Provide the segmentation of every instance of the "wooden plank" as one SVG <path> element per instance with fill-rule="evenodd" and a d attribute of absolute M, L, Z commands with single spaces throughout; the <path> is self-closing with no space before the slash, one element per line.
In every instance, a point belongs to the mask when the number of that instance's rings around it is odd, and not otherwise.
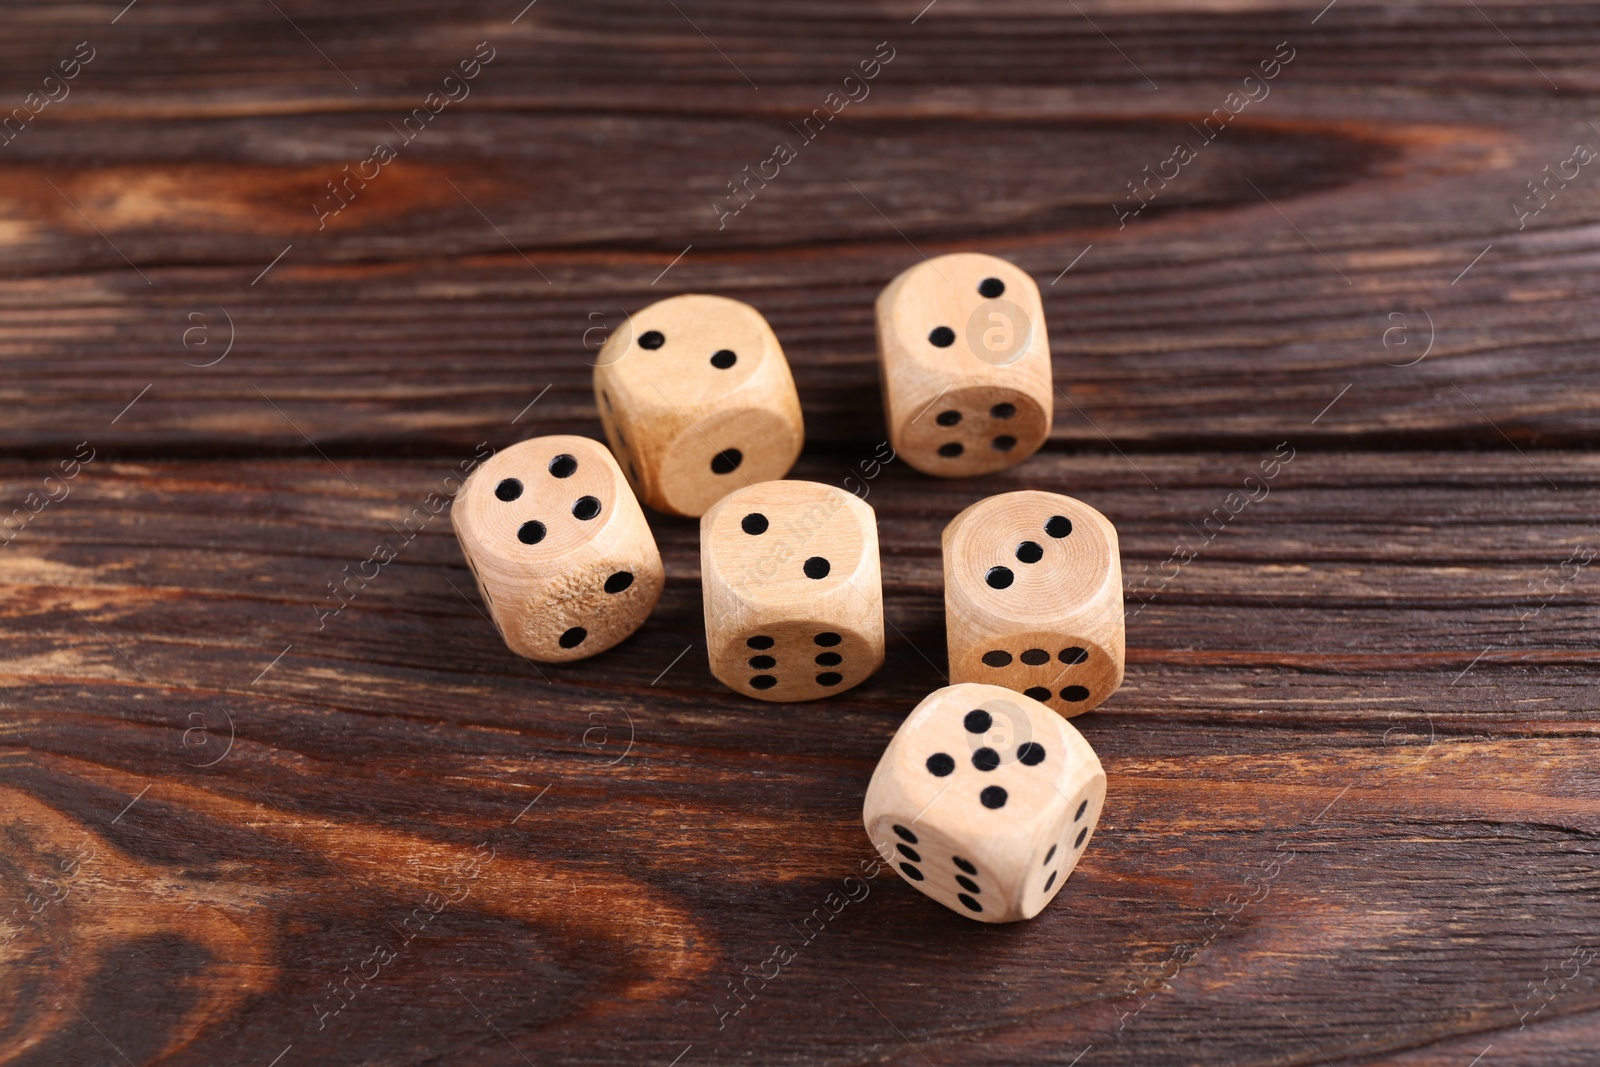
<path fill-rule="evenodd" d="M 1523 1049 L 1526 1063 L 1590 1041 L 1600 998 L 1585 967 L 1563 987 L 1543 985 L 1600 920 L 1586 844 L 1600 824 L 1587 748 L 1595 729 L 1592 570 L 1535 596 L 1527 583 L 1592 545 L 1600 464 L 1589 454 L 1493 455 L 1296 455 L 1129 624 L 1129 683 L 1081 724 L 1106 763 L 1113 787 L 1097 842 L 1059 903 L 1023 929 L 980 931 L 871 871 L 858 805 L 872 762 L 904 712 L 940 678 L 937 531 L 969 499 L 1016 483 L 1073 490 L 1120 523 L 1130 587 L 1263 462 L 1246 454 L 1163 456 L 1124 458 L 1047 456 L 983 485 L 933 482 L 892 464 L 868 485 L 884 533 L 887 612 L 897 632 L 881 675 L 841 698 L 788 710 L 782 729 L 709 679 L 701 640 L 693 523 L 658 519 L 669 589 L 648 628 L 607 656 L 536 669 L 508 654 L 472 602 L 470 578 L 441 514 L 319 631 L 320 584 L 387 537 L 452 468 L 421 461 L 233 461 L 93 462 L 0 553 L 14 636 L 5 669 L 6 865 L 17 887 L 61 895 L 12 931 L 8 1041 L 30 1062 L 77 1062 L 116 1042 L 134 1062 L 215 1058 L 227 1047 L 333 1063 L 358 1041 L 370 1056 L 463 1058 L 591 1063 L 734 1059 L 781 1042 L 822 1060 L 1029 1062 L 1141 1063 L 1186 1057 L 1258 1063 L 1368 1062 L 1421 1047 Z M 728 986 L 762 970 L 780 942 L 795 963 L 748 986 L 744 1008 Z M 9 498 L 38 480 L 38 464 L 9 463 L 0 474 Z M 806 458 L 804 476 L 843 477 L 836 461 Z"/>
<path fill-rule="evenodd" d="M 1589 170 L 1531 191 L 1595 129 L 1597 11 L 1584 4 L 1418 5 L 966 0 L 890 4 L 612 0 L 604 4 L 133 4 L 18 7 L 0 38 L 0 120 L 85 40 L 96 52 L 61 99 L 0 143 L 0 611 L 0 1064 L 717 1063 L 1589 1065 L 1600 1036 L 1594 761 L 1600 402 L 1595 356 L 1599 198 Z M 652 622 L 605 657 L 548 668 L 509 655 L 483 616 L 445 515 L 416 510 L 472 455 L 537 433 L 597 434 L 587 360 L 630 309 L 697 289 L 737 295 L 766 312 L 792 359 L 811 439 L 795 475 L 866 491 L 879 517 L 890 647 L 884 670 L 839 699 L 773 711 L 717 687 L 705 664 L 695 523 L 652 516 L 669 580 Z M 1101 831 L 1061 898 L 1033 923 L 995 930 L 960 921 L 877 869 L 860 823 L 861 794 L 883 744 L 944 670 L 938 531 L 979 496 L 1025 486 L 1082 496 L 1119 526 L 1128 606 L 1128 682 L 1106 705 L 1077 720 L 1111 775 Z M 919 256 L 962 249 L 1007 255 L 1041 281 L 1054 349 L 1059 418 L 1044 453 L 995 479 L 944 483 L 870 461 L 881 432 L 870 310 L 879 288 Z M 336 214 L 326 184 L 369 155 L 484 40 L 494 60 Z M 1295 58 L 1138 213 L 1131 189 L 1286 40 Z M 795 129 L 882 41 L 894 59 L 811 140 Z M 734 216 L 727 186 L 783 139 L 799 150 Z M 328 593 L 386 540 L 400 551 L 342 607 Z"/>
<path fill-rule="evenodd" d="M 327 190 L 425 96 L 486 30 L 471 17 L 431 15 L 425 32 L 374 31 L 377 12 L 305 17 L 304 28 L 367 85 L 357 94 L 274 12 L 237 19 L 135 8 L 80 77 L 76 92 L 5 147 L 0 205 L 0 394 L 14 406 L 0 448 L 56 450 L 90 432 L 124 456 L 189 448 L 305 450 L 301 429 L 328 452 L 459 453 L 511 419 L 539 392 L 551 430 L 591 432 L 588 358 L 627 312 L 672 292 L 712 289 L 751 301 L 770 317 L 793 359 L 814 444 L 838 449 L 877 414 L 870 303 L 885 281 L 922 254 L 976 246 L 1013 258 L 1043 282 L 1062 398 L 1054 440 L 1071 447 L 1253 447 L 1278 440 L 1342 397 L 1313 428 L 1318 437 L 1388 447 L 1595 442 L 1596 186 L 1576 178 L 1520 223 L 1513 204 L 1588 137 L 1587 9 L 1497 9 L 1472 23 L 1441 7 L 1402 13 L 1345 4 L 1317 23 L 1256 11 L 1094 21 L 1166 91 L 1154 92 L 1088 23 L 1020 5 L 999 21 L 946 0 L 936 20 L 853 14 L 840 29 L 779 14 L 785 46 L 773 55 L 769 20 L 717 5 L 700 14 L 767 84 L 752 91 L 675 12 L 637 5 L 591 14 L 533 7 L 460 105 L 447 108 L 335 216 Z M 1286 36 L 1296 51 L 1267 98 L 1245 110 L 1134 218 L 1130 184 L 1155 165 Z M 848 106 L 733 218 L 727 184 L 760 161 L 885 36 L 897 51 L 861 104 Z M 212 32 L 235 80 L 218 92 L 216 61 L 173 62 L 183 32 Z M 1465 81 L 1440 82 L 1432 66 L 1400 58 L 1442 48 Z M 609 63 L 573 59 L 605 39 Z M 53 56 L 37 35 L 13 46 Z"/>
<path fill-rule="evenodd" d="M 1582 689 L 1571 693 L 1563 672 L 1594 663 L 1584 619 L 1596 602 L 1589 562 L 1600 550 L 1593 518 L 1598 469 L 1588 453 L 1540 454 L 1537 470 L 1515 454 L 1329 455 L 1293 451 L 1186 457 L 1045 456 L 993 478 L 968 483 L 929 480 L 900 465 L 805 458 L 798 475 L 867 490 L 880 524 L 892 657 L 883 677 L 897 681 L 881 698 L 903 703 L 939 683 L 944 663 L 938 534 L 949 517 L 987 493 L 1034 486 L 1072 492 L 1103 510 L 1120 527 L 1128 601 L 1130 660 L 1160 680 L 1128 679 L 1140 710 L 1254 713 L 1258 671 L 1304 672 L 1282 699 L 1306 713 L 1382 714 L 1433 705 L 1432 688 L 1468 668 L 1503 685 L 1554 686 L 1569 711 L 1594 706 Z M 446 492 L 455 464 L 364 460 L 117 464 L 95 460 L 70 484 L 71 495 L 41 511 L 0 556 L 0 574 L 19 591 L 14 610 L 35 655 L 70 640 L 73 672 L 128 677 L 128 665 L 96 639 L 63 596 L 92 617 L 135 663 L 234 691 L 288 643 L 340 676 L 348 698 L 370 684 L 377 706 L 400 699 L 405 686 L 384 673 L 417 669 L 418 642 L 446 631 L 430 669 L 519 686 L 535 675 L 640 692 L 691 643 L 701 650 L 653 694 L 711 689 L 701 643 L 697 528 L 693 520 L 651 516 L 670 579 L 655 621 L 612 656 L 535 671 L 505 651 L 483 619 L 445 514 L 430 515 L 422 505 L 430 492 Z M 1416 676 L 1418 689 L 1388 694 L 1376 711 L 1339 701 L 1351 683 L 1345 671 L 1373 680 Z M 20 502 L 44 471 L 20 464 L 0 484 Z M 383 568 L 361 567 L 381 541 L 394 546 L 397 560 Z M 1553 668 L 1527 678 L 1530 662 Z"/>

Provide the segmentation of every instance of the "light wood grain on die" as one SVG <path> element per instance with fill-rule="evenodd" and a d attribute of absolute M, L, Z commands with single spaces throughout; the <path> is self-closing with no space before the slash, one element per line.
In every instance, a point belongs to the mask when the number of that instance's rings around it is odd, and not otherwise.
<path fill-rule="evenodd" d="M 951 680 L 1004 684 L 1070 717 L 1097 707 L 1120 686 L 1124 672 L 1125 636 L 1120 553 L 1115 527 L 1098 511 L 1075 498 L 1033 489 L 987 497 L 959 513 L 944 529 L 943 544 L 947 636 Z"/>
<path fill-rule="evenodd" d="M 1058 893 L 1083 854 L 1103 806 L 1106 779 L 1097 755 L 1079 732 L 1045 705 L 1000 686 L 965 682 L 940 689 L 921 701 L 895 733 L 876 767 L 865 798 L 862 819 L 875 848 L 911 886 L 962 915 L 992 924 L 1033 917 Z"/>
<path fill-rule="evenodd" d="M 713 675 L 736 691 L 768 701 L 808 701 L 846 690 L 869 678 L 884 661 L 884 633 L 879 551 L 874 510 L 863 501 L 842 489 L 809 481 L 770 481 L 739 490 L 715 504 L 701 519 L 701 563 L 708 651 Z"/>
<path fill-rule="evenodd" d="M 1025 271 L 1002 259 L 977 253 L 956 253 L 924 261 L 901 273 L 883 290 L 876 303 L 878 353 L 886 420 L 896 452 L 919 471 L 943 477 L 965 477 L 1007 468 L 1031 456 L 1049 436 L 1053 415 L 1052 369 L 1043 309 L 1037 285 Z"/>
<path fill-rule="evenodd" d="M 452 524 L 487 608 L 510 649 L 521 655 L 548 663 L 581 659 L 610 648 L 634 632 L 650 614 L 663 588 L 664 572 L 657 547 L 639 505 L 610 452 L 598 442 L 584 437 L 560 435 L 529 439 L 497 453 L 472 473 L 458 494 L 452 509 Z"/>
<path fill-rule="evenodd" d="M 784 477 L 798 456 L 804 441 L 803 421 L 792 376 L 778 339 L 759 311 L 739 301 L 714 295 L 685 294 L 655 303 L 632 315 L 624 328 L 611 335 L 601 352 L 592 377 L 596 402 L 606 436 L 634 490 L 652 508 L 674 514 L 699 517 L 719 498 L 742 486 Z"/>

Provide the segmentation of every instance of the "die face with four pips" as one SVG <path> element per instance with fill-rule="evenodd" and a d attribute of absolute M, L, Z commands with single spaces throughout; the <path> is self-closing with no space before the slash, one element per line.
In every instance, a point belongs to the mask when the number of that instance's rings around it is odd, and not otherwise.
<path fill-rule="evenodd" d="M 739 489 L 716 503 L 700 520 L 702 586 L 711 673 L 732 690 L 761 700 L 786 702 L 816 699 L 845 691 L 873 675 L 884 659 L 884 628 L 878 542 L 874 510 L 856 496 L 841 489 L 809 481 L 769 481 Z"/>
<path fill-rule="evenodd" d="M 943 535 L 947 638 L 951 681 L 1001 684 L 1048 705 L 1063 716 L 1074 716 L 1098 706 L 1122 683 L 1125 651 L 1123 597 L 1119 547 L 1115 528 L 1100 512 L 1075 498 L 1028 489 L 989 497 L 965 509 L 948 524 Z"/>
<path fill-rule="evenodd" d="M 472 473 L 457 495 L 451 514 L 456 535 L 492 619 L 512 651 L 543 663 L 583 659 L 614 646 L 635 631 L 649 615 L 661 593 L 665 575 L 658 550 L 639 505 L 611 454 L 598 441 L 560 434 L 526 440 L 496 454 Z"/>
<path fill-rule="evenodd" d="M 865 798 L 863 821 L 874 847 L 911 886 L 959 914 L 987 923 L 1033 918 L 1061 888 L 1083 854 L 1103 807 L 1106 778 L 1096 754 L 1075 728 L 1043 704 L 996 685 L 965 683 L 942 688 L 925 698 L 898 729 L 876 767 Z"/>
<path fill-rule="evenodd" d="M 896 454 L 924 473 L 946 477 L 968 477 L 1007 468 L 1031 456 L 1048 437 L 1053 417 L 1053 382 L 1049 347 L 1039 290 L 1029 274 L 1003 259 L 975 253 L 958 253 L 926 260 L 897 276 L 877 298 L 876 312 L 880 373 L 887 425 Z"/>
<path fill-rule="evenodd" d="M 789 365 L 773 331 L 758 311 L 740 301 L 712 295 L 686 294 L 661 301 L 636 312 L 604 345 L 594 371 L 594 392 L 606 437 L 638 496 L 652 508 L 675 515 L 700 516 L 717 500 L 740 486 L 784 477 L 800 453 L 804 438 L 801 410 Z"/>

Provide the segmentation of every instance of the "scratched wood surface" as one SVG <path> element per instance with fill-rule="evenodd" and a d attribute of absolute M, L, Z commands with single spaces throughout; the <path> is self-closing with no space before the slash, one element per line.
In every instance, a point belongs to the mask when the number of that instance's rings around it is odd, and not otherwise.
<path fill-rule="evenodd" d="M 740 5 L 729 0 L 427 4 L 0 4 L 0 583 L 0 1064 L 950 1064 L 1591 1065 L 1600 1042 L 1600 772 L 1596 771 L 1600 510 L 1600 159 L 1600 7 L 1582 5 L 973 1 Z M 795 475 L 864 488 L 878 513 L 891 646 L 882 672 L 837 700 L 774 709 L 721 690 L 705 664 L 695 524 L 652 515 L 669 582 L 651 623 L 608 655 L 555 668 L 516 659 L 492 632 L 442 513 L 406 538 L 403 522 L 474 453 L 546 432 L 597 434 L 588 361 L 631 309 L 688 290 L 733 294 L 765 311 L 792 358 L 810 439 Z M 1062 895 L 1034 922 L 995 929 L 960 920 L 875 868 L 858 812 L 876 756 L 913 703 L 944 680 L 938 531 L 982 494 L 1026 486 L 1080 495 L 1119 526 L 1128 604 L 1128 681 L 1111 701 L 1079 720 L 1111 779 L 1100 833 Z M 979 482 L 937 482 L 871 459 L 881 438 L 871 299 L 917 256 L 961 248 L 1005 254 L 1033 273 L 1044 291 L 1059 390 L 1052 443 L 1025 466 Z M 327 592 L 383 541 L 398 552 L 343 608 Z M 774 178 L 729 190 L 782 142 L 796 151 Z M 1247 476 L 1273 455 L 1293 457 L 1241 507 Z M 383 142 L 395 157 L 332 193 Z M 1239 112 L 1209 139 L 1197 127 L 1219 106 Z"/>

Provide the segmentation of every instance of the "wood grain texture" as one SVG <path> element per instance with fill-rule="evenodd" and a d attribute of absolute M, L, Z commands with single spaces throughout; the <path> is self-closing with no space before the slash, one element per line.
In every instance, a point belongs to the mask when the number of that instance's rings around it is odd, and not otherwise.
<path fill-rule="evenodd" d="M 946 525 L 941 536 L 948 669 L 952 682 L 1002 685 L 1042 703 L 1064 718 L 1086 713 L 1112 697 L 1124 678 L 1126 656 L 1124 586 L 1116 527 L 1083 501 L 1055 493 L 1024 491 L 992 495 L 963 510 Z"/>
<path fill-rule="evenodd" d="M 610 450 L 592 438 L 558 435 L 530 439 L 491 455 L 487 448 L 461 466 L 461 477 L 449 476 L 442 490 L 428 495 L 366 559 L 334 581 L 334 603 L 323 610 L 342 612 L 437 514 L 449 508 L 451 525 L 483 605 L 511 651 L 539 662 L 565 662 L 600 654 L 635 633 L 653 611 L 664 582 L 663 566 L 645 515 Z"/>
<path fill-rule="evenodd" d="M 253 4 L 10 5 L 0 37 L 0 122 L 87 40 L 95 57 L 0 150 L 0 579 L 6 589 L 0 723 L 0 1063 L 23 1065 L 718 1063 L 1580 1065 L 1600 1042 L 1600 778 L 1594 770 L 1600 411 L 1600 192 L 1590 164 L 1537 199 L 1528 186 L 1600 139 L 1600 10 L 1586 4 L 1046 3 L 1040 0 L 838 3 Z M 888 647 L 883 669 L 835 700 L 775 708 L 717 685 L 706 663 L 696 523 L 651 515 L 667 583 L 647 625 L 602 657 L 547 667 L 511 655 L 484 614 L 443 512 L 404 537 L 405 519 L 480 449 L 552 432 L 599 437 L 590 365 L 627 313 L 677 292 L 721 292 L 760 309 L 790 357 L 809 437 L 793 475 L 865 494 L 878 516 Z M 982 929 L 876 872 L 859 814 L 871 769 L 908 710 L 946 679 L 939 530 L 981 496 L 1027 487 L 1080 497 L 1117 525 L 1127 606 L 1127 679 L 1111 701 L 1074 721 L 1100 754 L 1109 788 L 1095 838 L 1060 897 L 1028 924 Z M 1004 255 L 1035 277 L 1049 318 L 1057 408 L 1050 442 L 1024 465 L 977 481 L 937 481 L 884 458 L 871 303 L 921 253 Z M 1134 217 L 1128 184 L 1159 168 L 1283 41 L 1295 58 Z M 894 56 L 811 140 L 797 129 L 883 42 Z M 386 138 L 399 151 L 335 213 L 330 189 Z M 798 152 L 733 215 L 728 183 L 758 169 L 782 140 Z M 386 540 L 399 551 L 343 606 L 329 592 Z M 492 50 L 463 99 L 426 110 L 483 42 Z"/>
<path fill-rule="evenodd" d="M 640 500 L 659 512 L 698 517 L 741 485 L 783 479 L 798 457 L 805 440 L 803 417 L 790 369 L 771 327 L 750 305 L 711 294 L 683 294 L 629 314 L 609 333 L 594 365 L 594 397 L 604 435 Z"/>
<path fill-rule="evenodd" d="M 5 151 L 0 343 L 13 353 L 0 389 L 15 409 L 0 444 L 51 448 L 112 417 L 147 383 L 152 391 L 102 437 L 140 454 L 229 442 L 298 451 L 305 441 L 257 395 L 264 391 L 326 450 L 466 451 L 542 391 L 550 432 L 593 432 L 588 366 L 608 328 L 668 291 L 717 291 L 751 302 L 770 319 L 794 364 L 812 441 L 839 446 L 881 418 L 874 393 L 871 299 L 918 255 L 978 247 L 1016 261 L 1042 282 L 1062 395 L 1055 440 L 1088 447 L 1268 442 L 1354 386 L 1317 435 L 1362 433 L 1378 443 L 1496 445 L 1502 439 L 1454 386 L 1517 440 L 1590 445 L 1595 435 L 1593 224 L 1600 215 L 1595 182 L 1576 180 L 1520 230 L 1511 202 L 1592 131 L 1591 8 L 1386 9 L 1344 4 L 1315 23 L 1295 9 L 1124 16 L 1100 9 L 1090 22 L 1034 4 L 974 7 L 943 1 L 914 25 L 891 9 L 761 12 L 708 3 L 694 20 L 761 88 L 754 91 L 679 14 L 652 4 L 534 7 L 514 26 L 488 7 L 453 13 L 358 6 L 335 17 L 284 9 L 361 88 L 358 93 L 275 11 L 147 8 L 102 31 L 103 53 Z M 1128 190 L 1286 38 L 1298 56 L 1142 215 L 1117 228 Z M 487 36 L 498 58 L 321 231 L 313 204 L 424 99 Z M 883 39 L 897 51 L 862 102 L 847 107 L 720 229 L 731 181 L 758 167 Z M 9 95 L 19 100 L 89 28 L 32 13 L 6 45 Z M 240 356 L 196 374 L 225 336 L 237 336 Z"/>
<path fill-rule="evenodd" d="M 981 683 L 961 683 L 937 689 L 916 706 L 891 739 L 872 774 L 863 805 L 863 826 L 886 867 L 908 886 L 966 918 L 983 923 L 1007 923 L 1033 918 L 1060 892 L 1089 845 L 1105 799 L 1106 779 L 1101 763 L 1084 737 L 1053 709 L 1010 688 Z"/>
<path fill-rule="evenodd" d="M 939 256 L 906 269 L 886 286 L 875 302 L 879 381 L 889 439 L 899 457 L 915 469 L 937 477 L 976 477 L 1026 461 L 1047 441 L 1053 420 L 1054 396 L 1048 329 L 1036 283 L 1013 264 L 993 256 L 969 253 Z"/>
<path fill-rule="evenodd" d="M 706 653 L 712 674 L 736 693 L 765 701 L 792 702 L 828 699 L 867 680 L 884 662 L 886 645 L 879 541 L 872 507 L 844 488 L 798 479 L 754 483 L 735 490 L 713 504 L 699 522 L 700 567 Z"/>

